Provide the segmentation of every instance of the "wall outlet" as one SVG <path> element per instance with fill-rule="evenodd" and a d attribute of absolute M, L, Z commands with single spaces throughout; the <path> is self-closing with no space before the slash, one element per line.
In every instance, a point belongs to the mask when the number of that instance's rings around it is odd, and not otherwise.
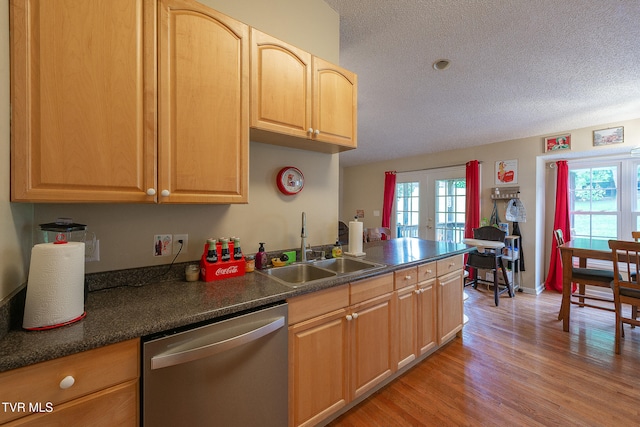
<path fill-rule="evenodd" d="M 168 256 L 172 254 L 172 234 L 166 234 L 164 235 L 155 235 L 154 238 L 153 255 L 157 257 L 160 256 Z"/>
<path fill-rule="evenodd" d="M 100 253 L 99 240 L 95 240 L 95 241 L 94 245 L 90 245 L 86 244 L 85 249 L 86 254 L 85 255 L 85 262 L 95 262 L 100 261 Z"/>
<path fill-rule="evenodd" d="M 176 255 L 180 252 L 180 254 L 186 254 L 188 250 L 188 234 L 174 234 L 173 237 L 173 254 Z M 182 250 L 181 247 L 180 241 L 181 239 L 183 243 L 182 246 Z"/>

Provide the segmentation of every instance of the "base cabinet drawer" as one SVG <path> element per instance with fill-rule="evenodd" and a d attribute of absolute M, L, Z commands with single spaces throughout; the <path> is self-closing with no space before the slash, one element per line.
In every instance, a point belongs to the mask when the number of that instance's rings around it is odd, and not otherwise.
<path fill-rule="evenodd" d="M 58 406 L 42 407 L 43 413 L 33 414 L 13 421 L 4 426 L 11 426 L 49 427 L 54 426 L 81 426 L 102 427 L 129 426 L 134 427 L 139 424 L 139 382 L 135 380 L 122 384 L 76 399 Z"/>
<path fill-rule="evenodd" d="M 58 425 L 52 420 L 60 418 L 65 421 L 59 425 L 102 425 L 98 423 L 77 424 L 78 418 L 74 408 L 80 408 L 81 414 L 94 413 L 108 419 L 134 417 L 130 420 L 137 424 L 138 386 L 140 361 L 140 349 L 139 338 L 123 342 L 0 373 L 0 395 L 7 404 L 0 411 L 0 424 L 14 420 L 23 421 L 30 425 L 32 420 L 41 419 L 42 425 Z M 130 401 L 136 410 L 131 412 L 125 403 Z M 101 405 L 108 409 L 100 414 L 97 409 Z M 129 385 L 128 393 L 120 388 L 125 384 Z M 118 423 L 109 425 L 127 425 Z"/>

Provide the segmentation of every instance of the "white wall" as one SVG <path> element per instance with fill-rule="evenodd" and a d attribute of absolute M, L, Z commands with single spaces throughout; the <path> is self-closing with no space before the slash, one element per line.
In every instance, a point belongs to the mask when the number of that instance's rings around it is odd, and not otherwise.
<path fill-rule="evenodd" d="M 33 214 L 33 208 L 30 204 L 18 205 L 9 203 L 10 193 L 10 128 L 9 41 L 8 22 L 9 0 L 0 0 L 0 28 L 6 29 L 0 31 L 0 189 L 0 301 L 18 287 L 26 281 L 31 238 L 31 226 Z"/>
<path fill-rule="evenodd" d="M 169 263 L 173 257 L 152 257 L 153 234 L 189 233 L 189 250 L 178 258 L 178 262 L 198 259 L 207 237 L 239 236 L 246 253 L 256 252 L 259 241 L 266 242 L 267 251 L 295 247 L 300 243 L 300 219 L 302 210 L 307 212 L 308 240 L 312 245 L 333 243 L 337 233 L 339 175 L 338 156 L 289 149 L 252 142 L 250 146 L 250 170 L 249 205 L 182 205 L 178 206 L 119 204 L 15 204 L 9 203 L 9 146 L 10 142 L 9 115 L 9 63 L 8 0 L 0 0 L 0 43 L 0 172 L 0 275 L 1 279 L 0 300 L 26 282 L 31 244 L 38 242 L 38 233 L 31 235 L 39 223 L 50 222 L 61 216 L 71 217 L 77 222 L 87 224 L 100 240 L 101 262 L 86 263 L 87 273 Z M 302 2 L 294 0 L 201 0 L 202 3 L 327 60 L 339 64 L 339 15 L 321 0 L 309 0 Z M 293 165 L 301 169 L 306 178 L 304 190 L 298 196 L 286 197 L 277 192 L 275 178 L 280 168 Z"/>
<path fill-rule="evenodd" d="M 501 142 L 459 150 L 444 151 L 439 153 L 387 161 L 346 168 L 341 171 L 340 219 L 346 222 L 359 209 L 365 210 L 364 227 L 380 226 L 381 217 L 373 217 L 373 210 L 381 210 L 383 201 L 384 172 L 388 170 L 409 171 L 464 164 L 468 161 L 475 159 L 482 162 L 481 217 L 490 217 L 493 206 L 490 196 L 490 189 L 496 186 L 494 177 L 496 161 L 518 159 L 518 183 L 521 193 L 521 199 L 527 211 L 527 222 L 520 223 L 526 270 L 522 275 L 525 292 L 539 292 L 546 276 L 552 235 L 555 189 L 555 173 L 545 165 L 553 160 L 591 156 L 600 156 L 617 152 L 628 152 L 633 147 L 640 144 L 640 119 L 565 131 L 572 134 L 572 150 L 550 155 L 544 153 L 544 137 L 553 135 L 538 136 Z M 605 128 L 624 125 L 625 142 L 614 146 L 602 147 L 593 147 L 592 138 L 593 130 Z M 500 217 L 505 220 L 506 202 L 500 201 L 498 205 Z"/>

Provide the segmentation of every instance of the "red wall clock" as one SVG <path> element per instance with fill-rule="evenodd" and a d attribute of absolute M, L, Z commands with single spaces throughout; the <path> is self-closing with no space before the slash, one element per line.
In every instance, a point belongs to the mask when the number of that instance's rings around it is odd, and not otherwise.
<path fill-rule="evenodd" d="M 301 171 L 293 166 L 288 166 L 283 168 L 278 172 L 277 179 L 277 184 L 278 188 L 283 194 L 288 195 L 294 195 L 298 193 L 303 189 L 304 183 L 304 177 Z"/>

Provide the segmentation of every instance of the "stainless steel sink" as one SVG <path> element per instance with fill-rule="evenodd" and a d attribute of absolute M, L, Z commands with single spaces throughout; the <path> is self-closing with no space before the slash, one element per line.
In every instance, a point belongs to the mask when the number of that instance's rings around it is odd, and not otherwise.
<path fill-rule="evenodd" d="M 333 271 L 339 274 L 353 273 L 354 272 L 363 271 L 376 268 L 384 267 L 384 265 L 357 259 L 343 257 L 341 258 L 336 258 L 321 260 L 313 262 L 313 265 Z"/>
<path fill-rule="evenodd" d="M 255 270 L 261 274 L 264 274 L 287 286 L 295 288 L 344 275 L 367 271 L 379 268 L 385 267 L 385 265 L 357 259 L 344 257 L 340 258 L 326 259 L 303 263 L 292 264 L 287 266 L 271 268 L 264 270 Z"/>
<path fill-rule="evenodd" d="M 314 266 L 310 264 L 292 264 L 287 266 L 267 269 L 259 271 L 259 273 L 265 274 L 275 279 L 288 286 L 297 287 L 312 282 L 337 276 L 336 272 Z"/>

